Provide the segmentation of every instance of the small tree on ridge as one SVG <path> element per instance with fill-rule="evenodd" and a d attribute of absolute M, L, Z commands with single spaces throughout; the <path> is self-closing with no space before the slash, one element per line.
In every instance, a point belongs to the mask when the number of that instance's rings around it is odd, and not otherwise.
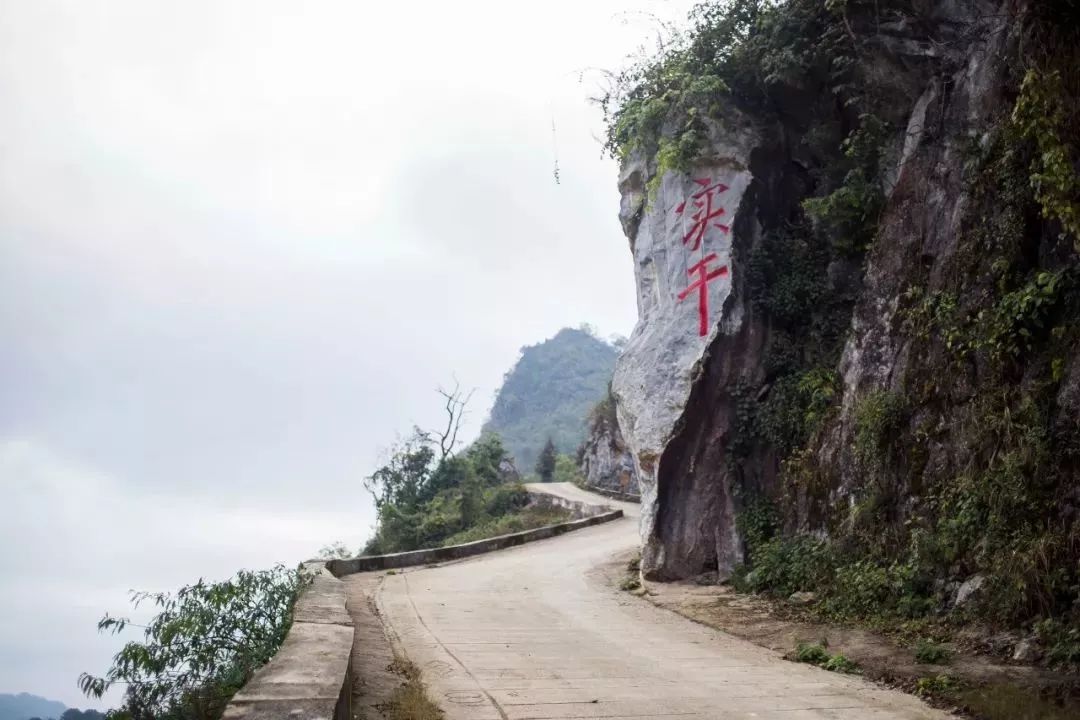
<path fill-rule="evenodd" d="M 549 436 L 539 456 L 535 470 L 543 482 L 551 482 L 555 470 L 557 457 L 557 451 L 555 446 L 551 437 Z"/>

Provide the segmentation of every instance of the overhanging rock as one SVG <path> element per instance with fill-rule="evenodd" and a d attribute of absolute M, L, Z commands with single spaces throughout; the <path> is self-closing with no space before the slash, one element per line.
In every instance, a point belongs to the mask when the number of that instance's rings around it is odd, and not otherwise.
<path fill-rule="evenodd" d="M 701 558 L 686 558 L 684 550 L 671 542 L 656 522 L 662 498 L 659 473 L 662 457 L 678 427 L 707 354 L 719 335 L 738 333 L 742 320 L 739 304 L 730 301 L 737 274 L 743 271 L 732 254 L 737 233 L 753 227 L 753 219 L 739 212 L 751 181 L 750 153 L 760 143 L 749 122 L 736 119 L 715 130 L 703 161 L 689 173 L 667 172 L 651 196 L 646 186 L 651 171 L 650 160 L 635 152 L 624 164 L 619 185 L 622 198 L 620 217 L 633 253 L 639 320 L 617 364 L 613 382 L 620 427 L 633 456 L 639 478 L 642 500 L 641 528 L 643 573 L 654 578 L 679 577 L 700 570 Z M 697 552 L 709 562 L 718 560 L 716 547 Z"/>

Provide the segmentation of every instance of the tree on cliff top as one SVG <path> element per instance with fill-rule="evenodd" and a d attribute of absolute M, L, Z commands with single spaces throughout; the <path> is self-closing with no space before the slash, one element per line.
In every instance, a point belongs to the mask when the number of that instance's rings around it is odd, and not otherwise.
<path fill-rule="evenodd" d="M 100 698 L 113 684 L 127 687 L 123 706 L 109 715 L 116 720 L 217 720 L 231 697 L 278 650 L 291 624 L 293 604 L 303 581 L 299 572 L 280 565 L 266 571 L 242 571 L 229 580 L 213 583 L 201 580 L 174 593 L 132 593 L 134 607 L 148 601 L 158 609 L 158 613 L 145 627 L 132 624 L 128 619 L 105 616 L 98 623 L 99 631 L 118 634 L 130 626 L 143 628 L 143 641 L 130 641 L 114 656 L 111 668 L 101 677 L 83 673 L 79 679 L 79 688 L 89 697 Z"/>
<path fill-rule="evenodd" d="M 485 434 L 460 454 L 454 452 L 457 429 L 468 398 L 456 390 L 449 392 L 439 391 L 446 401 L 447 421 L 445 429 L 434 432 L 414 428 L 412 435 L 392 449 L 386 462 L 366 480 L 365 485 L 372 494 L 378 513 L 378 523 L 375 535 L 363 550 L 365 554 L 400 552 L 468 541 L 551 523 L 549 515 L 527 511 L 528 495 L 518 480 L 518 474 L 498 434 Z"/>
<path fill-rule="evenodd" d="M 552 438 L 549 436 L 539 456 L 536 466 L 536 472 L 543 482 L 551 482 L 554 475 L 558 453 Z"/>

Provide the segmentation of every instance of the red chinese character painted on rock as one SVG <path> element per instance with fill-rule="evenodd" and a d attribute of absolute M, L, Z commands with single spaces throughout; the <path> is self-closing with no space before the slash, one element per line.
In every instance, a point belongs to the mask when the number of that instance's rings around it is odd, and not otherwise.
<path fill-rule="evenodd" d="M 690 230 L 683 238 L 684 245 L 693 239 L 692 251 L 698 249 L 710 224 L 726 233 L 730 233 L 730 226 L 713 221 L 726 214 L 725 209 L 721 207 L 714 209 L 713 204 L 715 196 L 726 191 L 730 188 L 719 182 L 712 184 L 710 179 L 706 178 L 694 179 L 695 184 L 700 185 L 703 189 L 690 197 L 689 200 L 697 210 L 690 216 L 694 223 Z M 684 211 L 688 201 L 684 201 L 676 209 L 676 213 L 681 215 Z"/>
<path fill-rule="evenodd" d="M 708 265 L 717 259 L 717 255 L 714 253 L 707 256 L 698 263 L 688 269 L 688 273 L 692 278 L 696 273 L 697 277 L 688 287 L 678 294 L 678 301 L 683 301 L 694 291 L 698 291 L 699 327 L 699 335 L 703 337 L 708 334 L 709 322 L 708 291 L 708 285 L 710 281 L 728 274 L 728 269 L 725 265 L 713 270 L 708 270 Z"/>

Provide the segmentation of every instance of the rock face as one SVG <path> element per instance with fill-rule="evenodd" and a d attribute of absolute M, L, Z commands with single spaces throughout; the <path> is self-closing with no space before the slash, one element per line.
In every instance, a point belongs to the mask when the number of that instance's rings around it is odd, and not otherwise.
<path fill-rule="evenodd" d="M 966 605 L 982 591 L 986 581 L 985 577 L 980 575 L 976 575 L 961 584 L 957 590 L 954 602 L 955 607 L 962 607 Z"/>
<path fill-rule="evenodd" d="M 1069 272 L 1077 263 L 1072 244 L 1027 196 L 1028 177 L 1012 180 L 1002 168 L 1020 156 L 999 143 L 1020 86 L 1008 59 L 1020 43 L 1026 2 L 971 0 L 964 2 L 893 2 L 877 17 L 873 3 L 852 3 L 843 29 L 855 47 L 860 76 L 874 83 L 881 101 L 874 108 L 881 130 L 872 182 L 881 199 L 865 246 L 816 223 L 804 237 L 825 238 L 827 263 L 788 274 L 789 286 L 766 288 L 773 268 L 795 255 L 776 240 L 808 220 L 803 201 L 829 192 L 823 160 L 808 148 L 820 126 L 802 109 L 828 88 L 774 87 L 775 115 L 765 118 L 727 108 L 709 118 L 709 138 L 692 169 L 658 174 L 656 158 L 634 150 L 624 161 L 619 182 L 622 224 L 634 259 L 639 321 L 617 364 L 613 384 L 619 423 L 642 489 L 642 571 L 648 579 L 681 579 L 716 569 L 723 580 L 744 559 L 745 541 L 736 521 L 750 497 L 765 497 L 781 508 L 780 531 L 824 537 L 853 532 L 870 510 L 879 514 L 865 532 L 899 548 L 910 542 L 910 527 L 935 529 L 939 506 L 924 499 L 966 492 L 975 504 L 995 501 L 980 494 L 975 467 L 992 479 L 1016 467 L 1037 468 L 1032 449 L 1019 447 L 1003 466 L 1003 447 L 1019 436 L 1007 429 L 990 438 L 994 418 L 1031 415 L 1032 437 L 1048 437 L 1072 454 L 1035 506 L 1053 508 L 1066 526 L 1080 514 L 1080 492 L 1071 491 L 1080 444 L 1076 414 L 1080 404 L 1080 347 L 1066 315 L 1074 300 L 1055 295 L 1055 310 L 1025 326 L 1015 325 L 1008 305 L 1031 279 Z M 1040 336 L 1039 344 L 1019 339 L 1014 359 L 1002 362 L 998 329 L 972 330 L 998 312 L 1014 337 Z M 983 571 L 973 553 L 942 571 L 953 581 Z M 838 93 L 835 123 L 846 128 L 872 128 L 866 116 L 847 116 Z M 977 521 L 957 548 L 980 548 Z M 1037 418 L 1024 396 L 1040 392 Z M 836 348 L 818 353 L 806 337 Z M 811 293 L 798 283 L 812 276 L 817 284 Z M 1001 392 L 980 394 L 993 381 Z M 983 161 L 984 179 L 970 168 Z"/>
<path fill-rule="evenodd" d="M 596 407 L 590 419 L 587 439 L 581 449 L 581 457 L 580 468 L 588 486 L 604 490 L 636 495 L 640 492 L 637 474 L 632 455 L 627 447 L 616 418 L 614 399 L 610 396 Z"/>
<path fill-rule="evenodd" d="M 741 207 L 752 178 L 749 156 L 760 140 L 748 121 L 732 113 L 729 124 L 715 127 L 708 159 L 688 174 L 667 173 L 651 198 L 645 184 L 650 172 L 646 158 L 635 156 L 625 165 L 619 182 L 622 199 L 620 217 L 634 256 L 639 320 L 616 366 L 612 389 L 617 400 L 618 420 L 634 462 L 642 496 L 641 532 L 643 543 L 642 570 L 648 578 L 684 577 L 712 564 L 729 569 L 739 558 L 733 539 L 733 504 L 724 492 L 701 503 L 687 502 L 692 495 L 705 499 L 694 487 L 685 496 L 672 486 L 658 484 L 664 453 L 684 418 L 693 387 L 701 378 L 708 349 L 721 337 L 739 336 L 746 308 L 733 291 L 740 284 L 742 268 L 733 260 L 733 244 L 738 235 L 755 233 L 753 217 Z M 678 513 L 664 513 L 664 509 L 676 507 Z"/>

